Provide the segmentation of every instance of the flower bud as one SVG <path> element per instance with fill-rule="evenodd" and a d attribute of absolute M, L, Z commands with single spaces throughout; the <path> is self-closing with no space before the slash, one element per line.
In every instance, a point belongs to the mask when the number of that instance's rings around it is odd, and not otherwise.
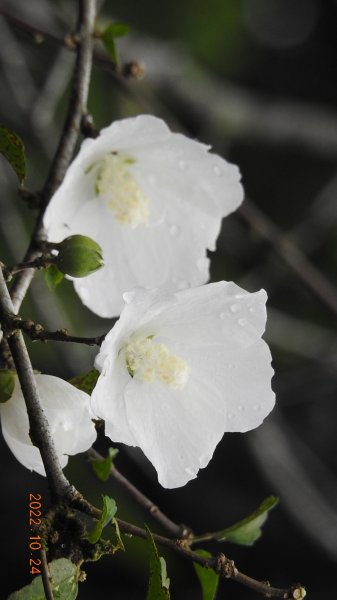
<path fill-rule="evenodd" d="M 13 371 L 7 370 L 0 370 L 0 403 L 4 403 L 8 401 L 11 397 L 13 393 L 15 385 L 15 377 Z"/>
<path fill-rule="evenodd" d="M 59 253 L 55 258 L 54 263 L 62 273 L 75 277 L 84 277 L 94 272 L 104 265 L 101 247 L 95 241 L 89 237 L 81 235 L 72 235 L 61 242 L 59 246 Z"/>

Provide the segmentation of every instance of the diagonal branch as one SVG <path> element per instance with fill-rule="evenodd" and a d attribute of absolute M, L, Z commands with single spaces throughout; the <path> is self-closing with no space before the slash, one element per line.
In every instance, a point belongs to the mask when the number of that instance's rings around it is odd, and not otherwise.
<path fill-rule="evenodd" d="M 114 480 L 118 482 L 137 503 L 148 512 L 149 512 L 154 519 L 171 535 L 179 538 L 183 537 L 185 538 L 191 530 L 183 525 L 179 525 L 175 523 L 168 517 L 148 498 L 137 488 L 112 464 L 110 475 Z M 104 459 L 95 449 L 91 448 L 88 452 L 89 457 L 96 459 Z"/>
<path fill-rule="evenodd" d="M 40 209 L 32 239 L 24 259 L 25 263 L 34 260 L 39 254 L 37 244 L 43 237 L 43 216 L 51 197 L 62 181 L 72 158 L 79 135 L 82 118 L 86 111 L 92 62 L 93 46 L 93 36 L 95 13 L 95 0 L 78 0 L 79 8 L 79 14 L 76 35 L 77 43 L 77 53 L 68 112 L 59 144 L 44 187 L 42 191 Z M 34 274 L 34 269 L 28 269 L 19 273 L 11 289 L 11 294 L 15 312 L 18 311 L 29 287 Z"/>
<path fill-rule="evenodd" d="M 45 469 L 52 500 L 56 501 L 61 498 L 71 498 L 74 493 L 74 489 L 64 475 L 59 462 L 49 427 L 41 402 L 36 382 L 27 349 L 24 342 L 22 332 L 18 331 L 8 338 L 8 342 L 25 400 L 28 414 L 30 429 L 30 436 L 33 444 L 40 450 L 41 456 Z M 8 313 L 14 313 L 14 309 L 3 275 L 2 270 L 0 268 L 0 312 L 2 321 L 6 322 Z"/>

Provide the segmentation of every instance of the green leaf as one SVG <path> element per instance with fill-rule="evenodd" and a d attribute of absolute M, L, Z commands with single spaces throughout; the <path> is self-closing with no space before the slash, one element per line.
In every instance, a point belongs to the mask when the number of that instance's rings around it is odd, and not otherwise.
<path fill-rule="evenodd" d="M 52 291 L 60 284 L 64 277 L 64 275 L 57 267 L 57 266 L 52 264 L 44 271 L 45 279 L 47 285 L 50 291 Z"/>
<path fill-rule="evenodd" d="M 89 458 L 91 463 L 94 471 L 100 480 L 107 481 L 109 477 L 113 463 L 113 460 L 117 454 L 118 454 L 119 450 L 111 447 L 108 451 L 108 454 L 106 458 L 97 459 L 93 458 Z"/>
<path fill-rule="evenodd" d="M 114 517 L 117 511 L 117 506 L 115 500 L 109 496 L 103 495 L 103 505 L 102 514 L 99 520 L 96 524 L 93 530 L 87 537 L 90 543 L 94 544 L 100 539 L 103 530 L 109 523 Z"/>
<path fill-rule="evenodd" d="M 114 62 L 118 63 L 118 58 L 116 50 L 115 39 L 119 37 L 125 36 L 129 30 L 129 26 L 125 23 L 120 22 L 116 22 L 108 25 L 101 33 L 101 39 L 108 53 Z"/>
<path fill-rule="evenodd" d="M 54 561 L 49 564 L 49 570 L 52 581 L 52 587 L 53 595 L 55 600 L 75 600 L 78 592 L 77 573 L 78 571 L 76 566 L 72 562 L 65 558 L 61 558 Z M 7 600 L 45 600 L 44 590 L 41 576 L 36 576 L 31 583 L 20 590 L 13 593 L 9 596 Z"/>
<path fill-rule="evenodd" d="M 278 502 L 278 498 L 271 496 L 263 501 L 256 511 L 241 521 L 213 535 L 213 537 L 219 541 L 228 541 L 242 545 L 251 545 L 261 536 L 262 532 L 261 528 L 267 519 L 268 513 L 271 509 L 275 507 Z"/>
<path fill-rule="evenodd" d="M 19 179 L 21 186 L 24 181 L 26 174 L 26 163 L 24 145 L 20 137 L 14 132 L 3 126 L 0 126 L 0 152 L 7 160 L 11 165 Z"/>
<path fill-rule="evenodd" d="M 81 390 L 91 395 L 93 390 L 96 385 L 98 378 L 100 374 L 98 370 L 93 369 L 87 373 L 80 375 L 76 376 L 69 380 L 69 383 Z"/>
<path fill-rule="evenodd" d="M 216 596 L 219 580 L 219 576 L 213 569 L 209 569 L 197 563 L 194 563 L 194 567 L 202 588 L 202 600 L 214 600 Z M 208 558 L 212 556 L 211 553 L 201 549 L 195 550 L 198 555 Z"/>
<path fill-rule="evenodd" d="M 151 533 L 147 526 L 145 526 L 147 533 L 148 544 L 150 552 L 150 574 L 148 590 L 146 600 L 170 600 L 169 585 L 170 581 L 167 577 L 166 565 L 165 560 L 161 557 L 159 557 L 157 549 Z"/>
<path fill-rule="evenodd" d="M 4 403 L 8 401 L 12 396 L 14 391 L 15 385 L 15 372 L 10 370 L 4 369 L 0 369 L 0 403 Z"/>

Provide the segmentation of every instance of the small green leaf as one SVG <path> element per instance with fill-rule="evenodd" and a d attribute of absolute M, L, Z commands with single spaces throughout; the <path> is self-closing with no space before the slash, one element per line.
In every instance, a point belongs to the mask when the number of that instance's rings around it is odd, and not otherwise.
<path fill-rule="evenodd" d="M 278 502 L 278 498 L 271 496 L 263 501 L 256 511 L 241 521 L 215 534 L 214 537 L 219 541 L 228 541 L 242 545 L 252 545 L 262 534 L 261 528 L 267 519 L 268 513 L 271 509 L 275 507 Z"/>
<path fill-rule="evenodd" d="M 165 560 L 161 557 L 159 557 L 157 549 L 151 533 L 147 526 L 145 526 L 147 533 L 148 544 L 150 552 L 150 574 L 148 590 L 146 600 L 170 600 L 169 585 L 170 581 L 167 577 L 166 565 Z"/>
<path fill-rule="evenodd" d="M 44 271 L 46 283 L 50 291 L 52 291 L 60 284 L 64 277 L 64 274 L 58 269 L 56 265 L 52 264 Z"/>
<path fill-rule="evenodd" d="M 0 403 L 4 403 L 8 401 L 12 397 L 15 386 L 15 374 L 12 370 L 2 369 L 0 372 Z"/>
<path fill-rule="evenodd" d="M 20 137 L 14 132 L 3 126 L 0 126 L 0 152 L 7 160 L 11 165 L 19 179 L 21 186 L 24 181 L 26 174 L 26 163 L 24 145 Z"/>
<path fill-rule="evenodd" d="M 209 569 L 198 564 L 199 563 L 194 563 L 194 567 L 202 588 L 202 600 L 214 600 L 216 595 L 217 590 L 219 581 L 219 576 L 213 569 Z M 208 558 L 212 556 L 211 553 L 201 549 L 195 550 L 198 555 Z"/>
<path fill-rule="evenodd" d="M 108 25 L 101 33 L 101 39 L 108 53 L 114 62 L 118 63 L 118 58 L 116 50 L 115 39 L 119 37 L 125 36 L 129 30 L 129 26 L 125 23 L 120 22 L 116 22 Z"/>
<path fill-rule="evenodd" d="M 103 530 L 109 523 L 114 517 L 117 511 L 117 506 L 115 500 L 109 496 L 103 495 L 103 506 L 101 518 L 99 520 L 96 524 L 93 530 L 87 537 L 90 543 L 94 544 L 100 539 Z"/>
<path fill-rule="evenodd" d="M 53 595 L 55 600 L 75 600 L 78 592 L 77 573 L 78 571 L 76 566 L 70 560 L 63 558 L 54 561 L 49 564 L 49 570 L 52 581 L 52 587 Z M 41 576 L 36 576 L 31 583 L 20 590 L 13 593 L 9 596 L 7 600 L 45 600 L 45 595 Z"/>
<path fill-rule="evenodd" d="M 69 380 L 69 383 L 81 390 L 91 395 L 93 390 L 96 385 L 98 378 L 100 374 L 98 370 L 92 368 L 88 373 L 76 376 Z"/>
<path fill-rule="evenodd" d="M 113 460 L 118 453 L 118 449 L 113 448 L 109 448 L 107 457 L 98 459 L 92 458 L 90 460 L 94 471 L 100 480 L 107 481 L 109 477 L 112 468 Z"/>

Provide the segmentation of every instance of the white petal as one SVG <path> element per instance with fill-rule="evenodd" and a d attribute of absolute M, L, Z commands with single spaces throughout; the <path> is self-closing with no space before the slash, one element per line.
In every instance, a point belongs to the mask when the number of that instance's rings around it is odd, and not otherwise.
<path fill-rule="evenodd" d="M 50 428 L 59 460 L 62 467 L 66 466 L 68 459 L 67 455 L 73 455 L 88 449 L 96 439 L 96 433 L 94 425 L 91 420 L 91 415 L 89 407 L 89 396 L 60 378 L 39 374 L 35 375 L 40 397 Z M 15 456 L 23 465 L 40 473 L 45 474 L 39 451 L 33 446 L 29 436 L 29 423 L 24 401 L 19 383 L 16 377 L 14 392 L 10 400 L 0 406 L 1 421 L 3 434 L 5 439 Z"/>
<path fill-rule="evenodd" d="M 134 381 L 125 389 L 125 399 L 129 423 L 133 430 L 138 445 L 153 464 L 157 471 L 159 481 L 164 487 L 171 488 L 182 486 L 195 477 L 199 469 L 206 466 L 211 458 L 217 444 L 223 436 L 225 419 L 220 397 L 216 397 L 216 391 L 207 389 L 203 382 L 196 384 L 192 381 L 182 391 L 172 390 L 163 384 L 155 383 L 148 385 Z"/>
<path fill-rule="evenodd" d="M 116 442 L 121 442 L 133 446 L 137 444 L 129 425 L 126 413 L 125 404 L 123 394 L 125 388 L 129 383 L 131 379 L 125 365 L 122 366 L 117 356 L 109 356 L 103 362 L 100 356 L 95 363 L 96 368 L 102 368 L 102 372 L 94 389 L 91 398 L 91 407 L 93 412 L 96 416 L 105 420 L 105 433 L 112 440 Z M 105 363 L 101 367 L 101 362 Z"/>
<path fill-rule="evenodd" d="M 68 170 L 64 181 L 51 200 L 43 220 L 49 240 L 58 241 L 69 235 L 77 233 L 90 236 L 102 246 L 105 267 L 91 276 L 75 281 L 75 288 L 85 305 L 102 317 L 118 316 L 122 307 L 122 293 L 138 285 L 148 288 L 159 287 L 176 290 L 205 283 L 208 278 L 209 262 L 206 253 L 207 249 L 214 250 L 222 218 L 237 208 L 244 198 L 238 169 L 218 156 L 210 154 L 207 146 L 170 131 L 162 120 L 146 115 L 141 116 L 116 122 L 101 132 L 96 140 L 85 140 L 77 157 Z M 149 200 L 149 221 L 136 226 L 119 222 L 111 209 L 107 209 L 102 198 L 95 196 L 95 173 L 88 168 L 98 163 L 106 154 L 115 152 L 132 157 L 135 161 L 127 167 L 142 192 Z"/>

